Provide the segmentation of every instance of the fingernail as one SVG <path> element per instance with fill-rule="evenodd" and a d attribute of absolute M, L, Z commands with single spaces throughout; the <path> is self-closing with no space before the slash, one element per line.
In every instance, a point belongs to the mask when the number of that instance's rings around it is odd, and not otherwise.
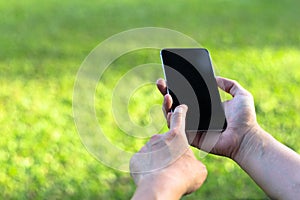
<path fill-rule="evenodd" d="M 183 108 L 180 106 L 179 105 L 176 109 L 176 112 L 180 112 L 179 113 L 183 112 Z"/>
<path fill-rule="evenodd" d="M 160 78 L 156 80 L 156 83 L 158 83 L 162 80 L 164 79 Z"/>

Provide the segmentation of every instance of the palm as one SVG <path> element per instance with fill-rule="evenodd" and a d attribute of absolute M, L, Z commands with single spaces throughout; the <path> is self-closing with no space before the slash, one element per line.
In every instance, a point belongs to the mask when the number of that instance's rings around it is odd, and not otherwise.
<path fill-rule="evenodd" d="M 217 143 L 211 152 L 215 154 L 222 155 L 229 157 L 233 157 L 237 150 L 237 148 L 241 142 L 244 136 L 256 123 L 253 100 L 250 94 L 245 93 L 247 94 L 243 94 L 236 96 L 231 100 L 223 103 L 226 117 L 228 124 L 227 129 L 221 134 L 219 139 Z"/>
<path fill-rule="evenodd" d="M 227 121 L 227 127 L 225 131 L 218 135 L 218 137 L 214 144 L 214 146 L 208 149 L 203 148 L 203 134 L 198 134 L 192 139 L 188 138 L 192 146 L 219 155 L 221 155 L 233 158 L 245 134 L 254 127 L 257 125 L 256 121 L 254 105 L 252 95 L 238 84 L 234 81 L 227 79 L 221 78 L 217 78 L 218 86 L 226 92 L 230 93 L 233 97 L 232 99 L 223 103 L 225 113 Z M 170 95 L 166 95 L 166 83 L 161 79 L 157 83 L 158 88 L 163 95 L 165 95 L 163 107 L 164 113 L 169 113 L 172 103 L 172 99 Z"/>

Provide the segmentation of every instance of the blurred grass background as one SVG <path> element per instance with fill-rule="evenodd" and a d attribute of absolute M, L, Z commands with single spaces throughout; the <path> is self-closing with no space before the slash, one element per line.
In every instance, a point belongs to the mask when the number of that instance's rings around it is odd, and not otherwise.
<path fill-rule="evenodd" d="M 0 1 L 0 128 L 1 132 L 0 149 L 0 199 L 129 199 L 135 188 L 129 174 L 108 168 L 93 158 L 82 145 L 74 124 L 72 113 L 72 92 L 77 70 L 84 59 L 93 48 L 102 41 L 112 35 L 125 30 L 138 27 L 155 26 L 173 29 L 189 35 L 210 50 L 218 74 L 237 80 L 254 95 L 258 122 L 269 132 L 280 141 L 299 153 L 300 145 L 298 141 L 300 126 L 300 91 L 299 87 L 300 81 L 300 35 L 299 12 L 300 2 L 295 0 L 244 0 L 236 1 L 230 0 L 152 1 L 127 0 L 121 1 L 96 0 L 86 1 L 73 0 L 63 1 L 54 0 L 44 1 L 29 0 L 19 1 Z M 209 174 L 207 181 L 197 192 L 183 199 L 268 199 L 265 195 L 235 163 L 228 159 L 210 155 L 201 160 L 208 166 Z M 157 51 L 148 51 L 120 61 L 126 71 L 131 65 L 153 61 L 160 62 Z M 125 141 L 133 151 L 141 145 L 130 144 L 133 141 Z M 161 98 L 158 93 L 153 92 L 154 100 L 160 102 Z M 130 107 L 133 113 L 141 108 L 137 101 L 137 106 Z M 142 91 L 137 100 L 147 94 Z M 101 110 L 101 105 L 97 103 L 97 109 Z M 146 101 L 147 106 L 154 102 Z M 114 129 L 109 133 L 114 135 Z"/>

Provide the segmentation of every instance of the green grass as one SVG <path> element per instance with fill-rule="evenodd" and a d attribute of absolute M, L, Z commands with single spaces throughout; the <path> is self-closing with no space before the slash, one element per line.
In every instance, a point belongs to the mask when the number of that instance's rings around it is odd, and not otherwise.
<path fill-rule="evenodd" d="M 254 95 L 258 121 L 269 132 L 276 138 L 299 153 L 300 147 L 297 136 L 300 129 L 300 105 L 298 101 L 300 97 L 300 48 L 300 29 L 298 9 L 300 2 L 295 0 L 246 0 L 234 1 L 230 0 L 194 1 L 187 2 L 166 0 L 161 2 L 131 1 L 58 1 L 54 0 L 42 2 L 32 0 L 21 1 L 0 2 L 0 127 L 1 132 L 0 149 L 0 199 L 129 199 L 134 191 L 135 187 L 128 173 L 121 172 L 105 166 L 90 155 L 82 144 L 74 123 L 72 109 L 73 88 L 76 74 L 83 60 L 94 47 L 109 36 L 131 28 L 150 26 L 158 26 L 177 30 L 189 35 L 210 50 L 216 68 L 217 74 L 237 80 Z M 267 197 L 234 162 L 228 159 L 210 155 L 201 160 L 206 164 L 209 171 L 208 179 L 198 191 L 183 199 L 263 199 Z M 131 151 L 135 151 L 147 140 L 131 140 L 111 121 L 111 115 L 104 107 L 109 100 L 108 95 L 115 82 L 122 73 L 139 64 L 153 62 L 160 63 L 157 50 L 145 50 L 140 52 L 133 52 L 118 59 L 113 65 L 123 66 L 121 71 L 107 71 L 107 79 L 104 85 L 99 84 L 96 93 L 96 106 L 98 119 L 104 120 L 104 128 L 108 133 L 108 137 L 114 144 Z M 129 107 L 132 118 L 137 124 L 145 125 L 151 122 L 148 113 L 148 108 L 162 100 L 155 88 L 147 87 L 135 94 Z M 150 91 L 153 98 L 147 98 Z"/>

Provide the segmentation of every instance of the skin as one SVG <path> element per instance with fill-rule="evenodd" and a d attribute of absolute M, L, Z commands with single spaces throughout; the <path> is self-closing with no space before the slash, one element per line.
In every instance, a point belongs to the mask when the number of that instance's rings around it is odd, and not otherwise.
<path fill-rule="evenodd" d="M 298 199 L 300 196 L 300 157 L 297 153 L 280 143 L 260 127 L 256 120 L 256 115 L 254 107 L 254 103 L 252 95 L 237 82 L 226 78 L 217 77 L 216 80 L 219 87 L 226 92 L 232 95 L 232 99 L 223 103 L 225 113 L 228 125 L 226 130 L 222 134 L 211 152 L 215 154 L 228 157 L 232 159 L 264 190 L 267 195 L 273 199 Z M 168 124 L 174 113 L 171 113 L 172 99 L 167 93 L 166 82 L 162 79 L 157 80 L 157 86 L 160 92 L 164 95 L 163 110 L 168 122 Z M 201 148 L 201 133 L 191 142 L 191 145 L 197 148 Z"/>
<path fill-rule="evenodd" d="M 133 156 L 130 162 L 130 168 L 131 174 L 137 186 L 135 193 L 132 199 L 178 199 L 183 195 L 193 192 L 200 187 L 207 177 L 207 171 L 205 166 L 199 161 L 195 157 L 189 146 L 185 133 L 185 118 L 187 110 L 187 105 L 179 105 L 170 118 L 170 129 L 166 134 L 154 135 L 146 145 L 142 147 L 140 151 Z M 148 155 L 154 152 L 165 147 L 171 155 L 172 160 L 169 160 L 170 156 L 167 154 L 161 153 L 157 156 L 153 156 L 149 159 L 147 155 L 144 159 L 140 155 L 144 154 Z M 163 163 L 168 159 L 168 165 L 157 167 L 156 163 Z M 153 167 L 149 171 L 149 165 Z"/>

